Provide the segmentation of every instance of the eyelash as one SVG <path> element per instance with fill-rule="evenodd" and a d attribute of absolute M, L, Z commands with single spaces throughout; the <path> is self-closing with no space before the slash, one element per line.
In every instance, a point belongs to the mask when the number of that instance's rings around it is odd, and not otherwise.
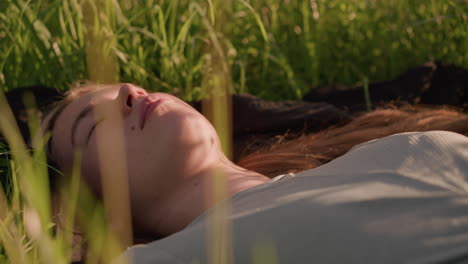
<path fill-rule="evenodd" d="M 89 142 L 90 137 L 92 136 L 93 132 L 95 129 L 99 124 L 100 123 L 103 121 L 104 121 L 104 119 L 100 119 L 102 120 L 98 120 L 97 123 L 96 121 L 90 130 L 87 137 L 87 141 Z"/>

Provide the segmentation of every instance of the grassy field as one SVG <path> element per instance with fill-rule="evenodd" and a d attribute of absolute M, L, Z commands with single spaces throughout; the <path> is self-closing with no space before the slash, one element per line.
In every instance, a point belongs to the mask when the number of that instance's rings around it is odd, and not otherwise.
<path fill-rule="evenodd" d="M 234 92 L 248 92 L 267 99 L 297 99 L 314 86 L 340 83 L 354 84 L 367 80 L 373 81 L 393 78 L 407 68 L 432 60 L 439 60 L 468 68 L 468 2 L 464 0 L 211 0 L 198 1 L 176 0 L 29 0 L 0 0 L 0 89 L 6 91 L 22 86 L 40 84 L 66 90 L 69 85 L 81 80 L 91 80 L 99 82 L 132 82 L 154 91 L 170 92 L 188 100 L 203 98 L 207 92 L 221 86 Z M 109 229 L 105 220 L 103 209 L 80 184 L 78 171 L 74 171 L 60 193 L 68 199 L 59 207 L 64 225 L 54 230 L 51 206 L 43 139 L 35 138 L 31 141 L 37 150 L 33 154 L 26 149 L 16 130 L 8 108 L 0 92 L 0 132 L 8 139 L 9 147 L 0 144 L 0 176 L 11 175 L 8 189 L 0 193 L 0 263 L 69 263 L 72 254 L 71 243 L 75 219 L 79 222 L 88 243 L 87 263 L 107 263 L 120 253 L 123 246 Z M 256 263 L 275 263 L 268 254 L 259 253 Z M 37 120 L 31 119 L 30 125 L 33 130 L 38 128 Z M 230 263 L 226 260 L 212 263 Z"/>
<path fill-rule="evenodd" d="M 203 76 L 211 71 L 209 50 L 213 49 L 208 35 L 222 20 L 223 30 L 215 33 L 223 46 L 232 76 L 234 92 L 249 92 L 268 99 L 298 98 L 312 87 L 336 83 L 355 84 L 366 78 L 372 81 L 392 78 L 409 67 L 432 60 L 439 60 L 468 68 L 468 3 L 464 0 L 388 0 L 384 1 L 366 0 L 234 0 L 231 9 L 220 17 L 213 1 L 161 0 L 129 0 L 107 1 L 106 6 L 88 7 L 83 0 L 8 0 L 0 2 L 0 87 L 5 90 L 39 83 L 67 90 L 67 85 L 78 80 L 97 78 L 92 73 L 105 70 L 109 59 L 117 64 L 109 71 L 112 77 L 104 80 L 136 83 L 151 90 L 175 93 L 186 99 L 195 99 L 203 96 Z M 100 20 L 94 24 L 90 15 L 97 8 Z"/>

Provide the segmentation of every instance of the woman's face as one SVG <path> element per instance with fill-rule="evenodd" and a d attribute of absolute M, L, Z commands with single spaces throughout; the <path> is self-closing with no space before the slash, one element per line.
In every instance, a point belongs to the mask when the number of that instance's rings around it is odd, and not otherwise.
<path fill-rule="evenodd" d="M 186 179 L 187 175 L 192 175 L 206 163 L 218 157 L 220 153 L 219 139 L 212 125 L 197 111 L 181 100 L 168 94 L 158 93 L 148 93 L 142 88 L 129 84 L 105 87 L 94 92 L 88 93 L 72 101 L 59 115 L 52 130 L 52 137 L 50 145 L 52 157 L 61 168 L 71 168 L 77 150 L 82 154 L 81 170 L 84 179 L 97 194 L 101 194 L 101 176 L 104 159 L 110 159 L 114 152 L 122 152 L 126 166 L 121 166 L 121 161 L 109 161 L 120 168 L 126 168 L 128 173 L 131 199 L 133 203 L 148 201 L 168 192 Z"/>

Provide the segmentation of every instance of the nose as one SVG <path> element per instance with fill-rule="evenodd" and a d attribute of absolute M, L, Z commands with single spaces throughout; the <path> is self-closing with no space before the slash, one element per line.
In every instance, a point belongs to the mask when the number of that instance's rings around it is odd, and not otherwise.
<path fill-rule="evenodd" d="M 117 100 L 122 109 L 124 116 L 130 113 L 132 110 L 134 106 L 135 100 L 139 97 L 147 95 L 145 91 L 143 89 L 136 86 L 132 84 L 127 83 L 123 83 L 120 87 L 118 95 Z"/>

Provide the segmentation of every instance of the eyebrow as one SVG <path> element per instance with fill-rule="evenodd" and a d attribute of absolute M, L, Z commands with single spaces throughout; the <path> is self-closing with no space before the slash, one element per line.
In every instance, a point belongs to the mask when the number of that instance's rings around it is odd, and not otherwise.
<path fill-rule="evenodd" d="M 72 124 L 71 137 L 71 141 L 73 147 L 75 144 L 75 137 L 78 126 L 83 119 L 94 109 L 94 105 L 90 105 L 82 109 L 82 110 L 77 116 L 73 122 Z"/>
<path fill-rule="evenodd" d="M 64 109 L 71 103 L 67 101 L 63 101 L 63 103 L 59 103 L 56 107 L 55 110 L 51 110 L 51 117 L 46 125 L 45 131 L 52 131 L 55 126 L 55 124 L 57 120 L 60 115 L 64 110 Z M 52 141 L 53 135 L 47 140 L 46 147 L 46 152 L 50 155 L 52 147 Z"/>

